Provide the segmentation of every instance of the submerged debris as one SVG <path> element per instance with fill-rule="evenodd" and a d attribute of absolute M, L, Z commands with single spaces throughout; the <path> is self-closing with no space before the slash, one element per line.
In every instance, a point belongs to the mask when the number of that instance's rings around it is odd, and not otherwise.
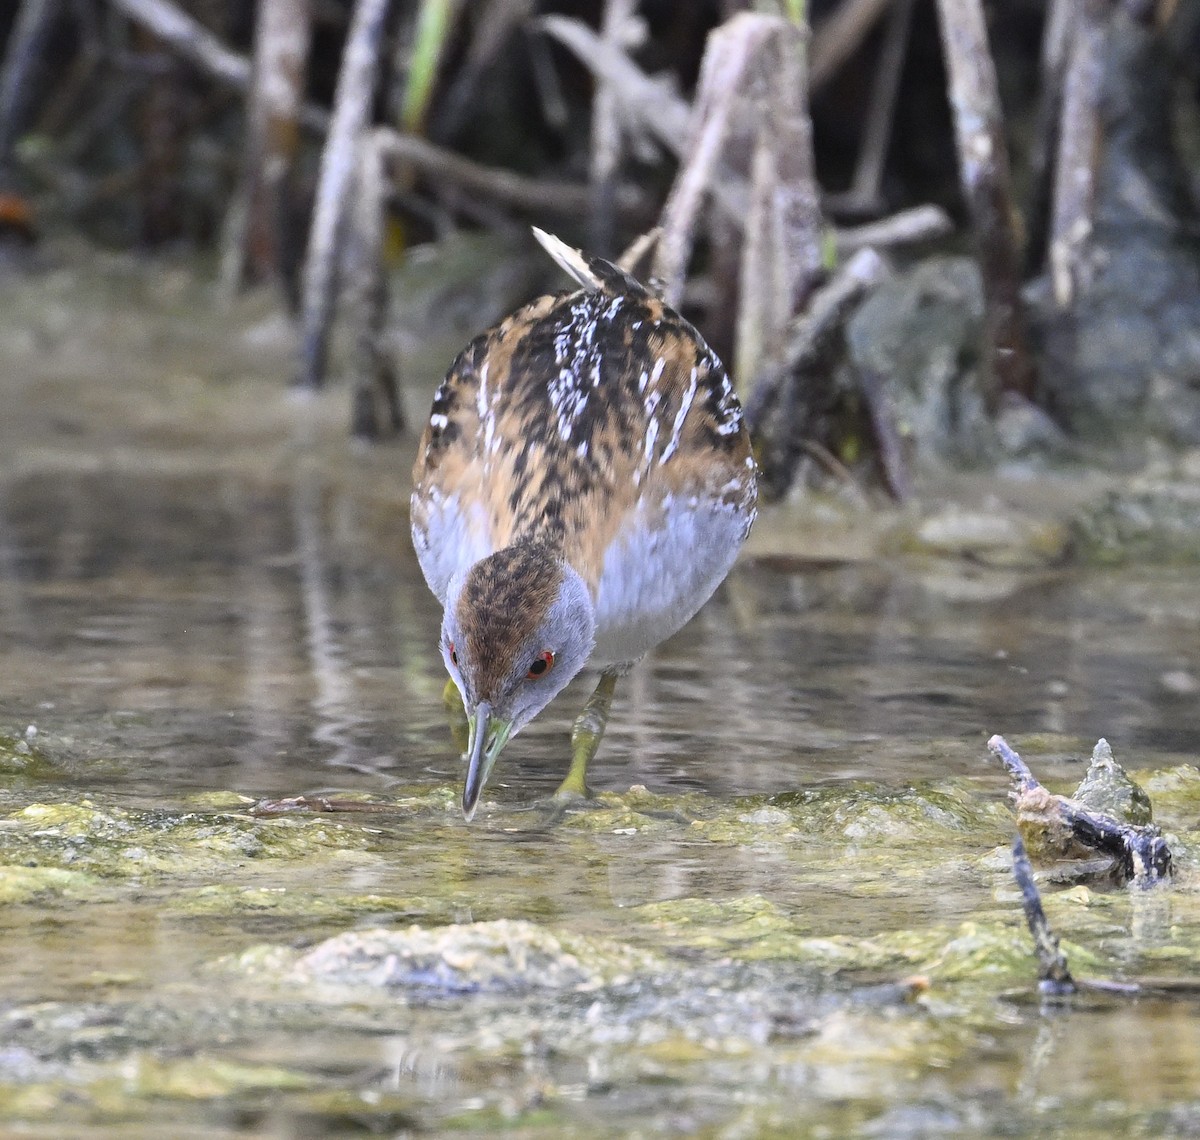
<path fill-rule="evenodd" d="M 525 993 L 538 990 L 589 990 L 632 975 L 650 975 L 664 971 L 664 963 L 654 955 L 617 942 L 565 933 L 558 934 L 525 920 L 498 920 L 429 928 L 414 925 L 404 930 L 370 929 L 345 931 L 300 952 L 286 947 L 259 947 L 248 950 L 228 964 L 259 977 L 278 977 L 291 984 L 349 986 L 387 991 L 412 987 L 449 993 Z"/>
<path fill-rule="evenodd" d="M 1048 860 L 1093 860 L 1081 869 L 1085 873 L 1115 873 L 1119 881 L 1147 887 L 1171 875 L 1172 854 L 1158 827 L 1153 824 L 1149 797 L 1115 762 L 1109 745 L 1103 738 L 1097 743 L 1088 772 L 1073 797 L 1052 794 L 1037 781 L 1019 755 L 997 734 L 988 741 L 988 749 L 1001 759 L 1016 784 L 1014 798 L 1020 833 L 1035 857 Z M 1104 856 L 1101 865 L 1094 862 L 1096 854 Z"/>
<path fill-rule="evenodd" d="M 1079 993 L 1086 993 L 1135 997 L 1200 998 L 1200 985 L 1193 978 L 1142 978 L 1126 981 L 1107 979 L 1075 979 L 1070 971 L 1066 954 L 1061 950 L 1058 936 L 1053 932 L 1046 917 L 1023 842 L 1018 834 L 1013 841 L 1013 874 L 1021 893 L 1026 920 L 1034 940 L 1039 972 L 1039 992 L 1049 997 L 1066 997 Z"/>
<path fill-rule="evenodd" d="M 1122 822 L 1138 826 L 1147 826 L 1153 823 L 1152 805 L 1148 795 L 1117 763 L 1108 742 L 1102 737 L 1094 748 L 1088 770 L 1073 797 L 1075 801 L 1090 810 L 1112 816 Z"/>
<path fill-rule="evenodd" d="M 1034 879 L 1033 872 L 1022 840 L 1019 834 L 1014 839 L 1012 850 L 1013 858 L 1013 873 L 1022 894 L 1022 903 L 1027 923 L 1034 940 L 1039 970 L 1039 989 L 1043 994 L 1062 995 L 1076 992 L 1076 984 L 1071 975 L 1065 953 L 1061 950 L 1058 939 L 1049 926 Z"/>
<path fill-rule="evenodd" d="M 296 813 L 381 812 L 394 812 L 398 809 L 392 804 L 363 800 L 317 795 L 301 795 L 276 799 L 265 798 L 255 801 L 247 810 L 250 815 L 264 817 Z"/>

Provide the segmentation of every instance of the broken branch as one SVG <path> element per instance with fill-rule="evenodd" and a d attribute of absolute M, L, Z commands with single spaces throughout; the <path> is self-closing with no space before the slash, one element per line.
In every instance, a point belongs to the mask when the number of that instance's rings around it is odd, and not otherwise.
<path fill-rule="evenodd" d="M 1014 877 L 1021 891 L 1023 908 L 1027 924 L 1034 941 L 1038 965 L 1039 987 L 1042 993 L 1056 996 L 1074 993 L 1077 987 L 1071 975 L 1065 953 L 1061 950 L 1059 940 L 1049 926 L 1034 879 L 1033 870 L 1019 833 L 1014 839 L 1012 849 Z"/>
<path fill-rule="evenodd" d="M 999 411 L 1002 395 L 1011 392 L 1032 400 L 1036 377 L 1021 304 L 1018 243 L 1014 224 L 1015 214 L 1006 144 L 1002 130 L 997 78 L 989 47 L 981 0 L 938 0 L 937 6 L 958 152 L 962 190 L 971 218 L 983 286 L 985 315 L 985 358 L 989 383 L 984 396 L 991 412 Z"/>
<path fill-rule="evenodd" d="M 1056 854 L 1071 854 L 1073 848 L 1102 853 L 1114 862 L 1124 879 L 1141 886 L 1150 886 L 1170 876 L 1172 869 L 1172 855 L 1159 829 L 1151 824 L 1124 823 L 1105 811 L 1093 809 L 1081 800 L 1088 786 L 1087 778 L 1073 797 L 1051 794 L 1035 777 L 1020 757 L 1001 736 L 995 735 L 988 742 L 988 749 L 1002 761 L 1017 787 L 1014 795 L 1019 827 L 1030 836 L 1036 836 L 1041 847 Z M 1106 753 L 1111 763 L 1111 753 L 1105 741 L 1101 741 L 1095 750 L 1089 776 Z M 1124 771 L 1118 775 L 1128 781 Z"/>

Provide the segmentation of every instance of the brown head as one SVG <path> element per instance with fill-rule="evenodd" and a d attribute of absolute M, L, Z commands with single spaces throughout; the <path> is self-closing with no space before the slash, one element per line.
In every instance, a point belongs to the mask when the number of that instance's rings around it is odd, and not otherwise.
<path fill-rule="evenodd" d="M 470 820 L 492 767 L 507 741 L 529 723 L 585 665 L 594 645 L 594 611 L 591 595 L 584 581 L 552 545 L 525 539 L 479 560 L 449 586 L 442 626 L 441 647 L 446 665 L 462 696 L 469 723 L 468 767 L 462 802 L 464 815 Z"/>

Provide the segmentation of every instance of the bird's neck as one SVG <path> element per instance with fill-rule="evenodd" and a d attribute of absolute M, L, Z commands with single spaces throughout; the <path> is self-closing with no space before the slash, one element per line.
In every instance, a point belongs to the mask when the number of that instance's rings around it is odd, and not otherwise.
<path fill-rule="evenodd" d="M 556 566 L 567 562 L 564 544 L 561 535 L 540 532 L 525 534 L 516 534 L 506 546 L 498 550 L 489 557 L 502 561 L 513 574 L 527 575 L 547 566 Z"/>
<path fill-rule="evenodd" d="M 556 566 L 575 572 L 583 579 L 594 602 L 596 595 L 596 583 L 586 569 L 568 548 L 565 535 L 561 529 L 542 526 L 528 533 L 514 535 L 509 544 L 491 557 L 502 555 L 507 564 L 516 571 L 523 572 L 533 565 Z"/>
<path fill-rule="evenodd" d="M 571 572 L 563 559 L 560 546 L 536 538 L 517 540 L 475 562 L 466 572 L 454 603 L 461 624 L 468 631 L 522 624 L 535 625 L 557 597 L 566 574 Z"/>

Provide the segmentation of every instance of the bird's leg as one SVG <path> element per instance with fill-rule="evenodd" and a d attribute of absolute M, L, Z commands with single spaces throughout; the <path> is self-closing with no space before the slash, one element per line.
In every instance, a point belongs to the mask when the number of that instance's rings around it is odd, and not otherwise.
<path fill-rule="evenodd" d="M 597 751 L 603 737 L 612 702 L 618 671 L 606 670 L 601 675 L 597 685 L 574 724 L 571 737 L 572 749 L 572 762 L 568 773 L 555 794 L 556 799 L 588 798 L 589 793 L 586 781 L 587 766 Z"/>
<path fill-rule="evenodd" d="M 443 692 L 443 704 L 447 714 L 451 736 L 456 747 L 460 753 L 465 753 L 469 745 L 469 726 L 466 712 L 461 694 L 454 680 L 449 678 Z"/>

